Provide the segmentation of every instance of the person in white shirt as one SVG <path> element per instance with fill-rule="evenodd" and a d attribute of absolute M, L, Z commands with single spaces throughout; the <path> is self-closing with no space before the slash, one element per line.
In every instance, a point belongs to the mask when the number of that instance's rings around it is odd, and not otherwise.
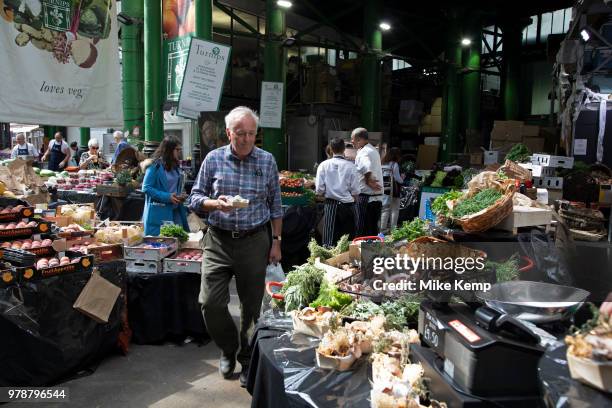
<path fill-rule="evenodd" d="M 25 136 L 23 133 L 19 133 L 16 137 L 16 144 L 13 149 L 11 153 L 11 158 L 24 157 L 22 158 L 28 157 L 32 157 L 37 158 L 39 154 L 35 146 L 30 143 L 25 143 Z"/>
<path fill-rule="evenodd" d="M 384 194 L 383 203 L 381 223 L 381 231 L 386 232 L 396 228 L 399 216 L 401 189 L 404 179 L 400 173 L 400 168 L 399 163 L 401 159 L 401 150 L 396 147 L 392 147 L 385 155 L 382 161 Z M 390 220 L 389 229 L 387 226 Z"/>
<path fill-rule="evenodd" d="M 383 179 L 381 162 L 379 153 L 369 142 L 368 131 L 364 128 L 355 128 L 351 135 L 351 140 L 354 147 L 359 149 L 355 158 L 355 162 L 360 178 L 360 194 L 357 203 L 357 236 L 376 236 L 379 232 L 379 225 L 381 213 L 383 194 L 382 183 Z"/>
<path fill-rule="evenodd" d="M 350 238 L 354 238 L 355 228 L 355 215 L 354 204 L 360 192 L 359 178 L 355 165 L 350 161 L 344 158 L 345 142 L 339 138 L 333 138 L 330 143 L 331 150 L 333 154 L 331 158 L 324 161 L 318 166 L 315 183 L 316 194 L 325 197 L 324 215 L 323 246 L 332 247 L 342 235 L 348 234 Z"/>

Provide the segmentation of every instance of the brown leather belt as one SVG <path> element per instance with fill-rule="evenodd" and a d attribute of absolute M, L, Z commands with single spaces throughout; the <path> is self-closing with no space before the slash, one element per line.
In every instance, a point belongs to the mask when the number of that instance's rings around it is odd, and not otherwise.
<path fill-rule="evenodd" d="M 248 237 L 267 229 L 267 223 L 249 230 L 235 231 L 231 231 L 223 229 L 210 225 L 209 228 L 215 233 L 222 235 L 228 236 L 234 239 L 239 239 Z"/>

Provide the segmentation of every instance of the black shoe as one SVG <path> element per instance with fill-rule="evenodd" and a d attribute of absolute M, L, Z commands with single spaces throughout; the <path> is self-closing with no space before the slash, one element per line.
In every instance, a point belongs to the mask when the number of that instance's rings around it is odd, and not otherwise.
<path fill-rule="evenodd" d="M 242 388 L 246 388 L 247 384 L 248 374 L 249 369 L 248 366 L 243 366 L 240 375 L 239 382 L 240 380 L 240 385 Z"/>
<path fill-rule="evenodd" d="M 219 364 L 219 371 L 221 375 L 222 375 L 224 379 L 231 379 L 234 373 L 236 363 L 236 359 L 234 355 L 227 356 L 223 354 L 220 359 Z"/>

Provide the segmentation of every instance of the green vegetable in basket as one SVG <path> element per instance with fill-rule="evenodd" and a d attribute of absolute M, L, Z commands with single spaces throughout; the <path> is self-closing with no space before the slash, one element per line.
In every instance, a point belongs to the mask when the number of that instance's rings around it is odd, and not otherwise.
<path fill-rule="evenodd" d="M 452 216 L 459 218 L 467 215 L 476 213 L 491 206 L 502 197 L 502 193 L 496 189 L 490 188 L 481 191 L 469 198 L 459 201 L 452 212 Z"/>
<path fill-rule="evenodd" d="M 450 210 L 447 205 L 447 201 L 451 201 L 459 198 L 464 194 L 460 191 L 452 190 L 445 193 L 435 198 L 432 203 L 431 208 L 433 213 L 442 215 L 447 216 L 450 214 Z"/>
<path fill-rule="evenodd" d="M 331 258 L 347 251 L 348 251 L 350 242 L 348 235 L 343 235 L 338 241 L 335 247 L 329 249 L 319 245 L 313 237 L 307 246 L 310 252 L 310 256 L 308 259 L 308 263 L 314 263 L 317 257 L 322 261 Z"/>
<path fill-rule="evenodd" d="M 443 187 L 443 182 L 447 175 L 447 173 L 443 171 L 437 171 L 435 175 L 434 179 L 431 184 L 431 187 Z"/>
<path fill-rule="evenodd" d="M 309 264 L 303 264 L 287 274 L 287 279 L 279 293 L 285 296 L 283 301 L 277 301 L 277 304 L 284 307 L 285 312 L 296 310 L 311 303 L 318 297 L 320 289 L 324 279 L 324 271 Z"/>
<path fill-rule="evenodd" d="M 400 227 L 394 228 L 391 232 L 391 239 L 394 241 L 406 240 L 411 241 L 421 236 L 426 235 L 425 230 L 425 221 L 418 218 L 414 218 L 411 222 L 404 221 Z"/>
<path fill-rule="evenodd" d="M 181 242 L 186 242 L 189 238 L 188 234 L 181 226 L 174 224 L 165 225 L 160 228 L 160 236 L 177 238 Z"/>
<path fill-rule="evenodd" d="M 508 153 L 504 159 L 509 160 L 519 163 L 524 162 L 528 160 L 531 153 L 525 145 L 521 143 L 516 143 L 511 149 Z"/>
<path fill-rule="evenodd" d="M 311 303 L 310 302 L 310 307 L 316 308 L 322 306 L 326 306 L 338 311 L 350 304 L 352 301 L 352 296 L 348 294 L 339 291 L 336 286 L 324 279 L 321 285 L 318 297 Z"/>

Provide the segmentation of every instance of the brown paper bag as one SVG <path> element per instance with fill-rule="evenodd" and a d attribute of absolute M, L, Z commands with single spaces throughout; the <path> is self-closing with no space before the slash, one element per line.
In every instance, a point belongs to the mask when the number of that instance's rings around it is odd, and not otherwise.
<path fill-rule="evenodd" d="M 94 272 L 75 302 L 73 306 L 75 309 L 88 316 L 100 323 L 107 323 L 109 316 L 120 293 L 121 289 L 102 277 L 96 272 Z"/>

